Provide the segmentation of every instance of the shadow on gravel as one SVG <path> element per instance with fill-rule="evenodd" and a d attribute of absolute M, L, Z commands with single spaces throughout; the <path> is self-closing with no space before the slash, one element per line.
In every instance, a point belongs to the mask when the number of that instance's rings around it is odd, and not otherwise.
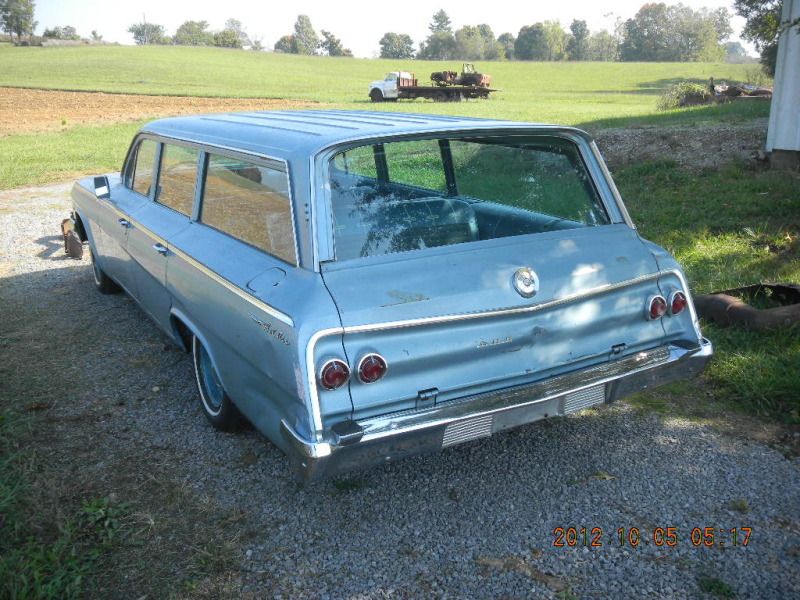
<path fill-rule="evenodd" d="M 60 260 L 58 261 L 70 260 L 70 258 L 64 254 L 64 238 L 58 235 L 52 236 L 41 237 L 34 241 L 45 248 L 37 254 L 38 257 L 43 258 L 49 258 L 52 260 Z"/>

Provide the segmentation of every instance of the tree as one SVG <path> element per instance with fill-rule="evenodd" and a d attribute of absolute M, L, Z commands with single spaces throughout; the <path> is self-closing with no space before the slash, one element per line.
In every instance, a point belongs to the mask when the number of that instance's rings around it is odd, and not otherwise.
<path fill-rule="evenodd" d="M 590 56 L 590 50 L 589 46 L 590 34 L 587 24 L 585 20 L 573 20 L 570 26 L 571 35 L 568 40 L 567 47 L 568 60 L 579 61 L 589 60 Z"/>
<path fill-rule="evenodd" d="M 176 31 L 173 40 L 176 45 L 197 46 L 210 46 L 215 44 L 214 35 L 208 29 L 209 24 L 206 20 L 198 21 L 189 20 L 180 25 Z"/>
<path fill-rule="evenodd" d="M 515 38 L 512 34 L 507 32 L 500 35 L 497 39 L 498 43 L 502 49 L 506 59 L 511 60 L 515 59 L 514 50 Z"/>
<path fill-rule="evenodd" d="M 353 55 L 351 49 L 344 48 L 340 40 L 331 33 L 321 29 L 321 32 L 323 39 L 320 45 L 320 49 L 329 56 L 352 57 Z"/>
<path fill-rule="evenodd" d="M 624 22 L 623 29 L 623 39 L 620 50 L 622 60 L 629 61 L 659 61 L 668 60 L 670 50 L 667 32 L 668 28 L 668 12 L 666 4 L 646 4 L 642 6 L 634 17 Z"/>
<path fill-rule="evenodd" d="M 516 59 L 521 60 L 547 60 L 549 53 L 549 48 L 547 42 L 545 29 L 543 23 L 537 23 L 530 26 L 523 26 L 520 30 L 517 36 L 514 47 L 514 54 Z"/>
<path fill-rule="evenodd" d="M 764 68 L 770 75 L 774 75 L 775 71 L 779 36 L 785 28 L 797 27 L 800 34 L 800 23 L 781 23 L 782 0 L 734 0 L 734 9 L 737 14 L 745 19 L 746 23 L 742 34 L 743 38 L 753 43 L 760 52 L 760 62 Z"/>
<path fill-rule="evenodd" d="M 150 23 L 138 23 L 130 26 L 127 31 L 132 34 L 136 45 L 161 44 L 169 43 L 170 39 L 165 36 L 165 28 L 161 25 Z"/>
<path fill-rule="evenodd" d="M 312 26 L 310 19 L 307 15 L 299 15 L 294 26 L 294 45 L 295 53 L 305 55 L 314 55 L 320 44 L 320 40 Z"/>
<path fill-rule="evenodd" d="M 431 23 L 429 25 L 429 29 L 433 35 L 434 34 L 440 32 L 452 33 L 451 25 L 451 21 L 446 12 L 442 8 L 438 12 L 433 15 Z"/>
<path fill-rule="evenodd" d="M 31 36 L 38 23 L 34 20 L 35 4 L 35 0 L 0 0 L 0 24 L 3 30 L 7 32 L 10 36 L 12 41 L 15 33 L 20 43 L 23 35 Z"/>
<path fill-rule="evenodd" d="M 386 32 L 380 41 L 380 57 L 392 59 L 410 59 L 414 57 L 413 40 L 408 34 L 399 34 L 392 32 Z"/>
<path fill-rule="evenodd" d="M 505 58 L 504 48 L 497 40 L 491 28 L 488 24 L 479 24 L 477 27 L 478 31 L 483 42 L 483 59 L 488 60 L 499 60 Z"/>
<path fill-rule="evenodd" d="M 75 27 L 71 26 L 54 26 L 53 28 L 44 30 L 42 36 L 46 38 L 62 40 L 79 40 L 80 38 Z"/>
<path fill-rule="evenodd" d="M 480 60 L 484 58 L 484 41 L 477 27 L 471 26 L 465 26 L 456 31 L 454 36 L 455 44 L 454 57 L 464 60 Z"/>
<path fill-rule="evenodd" d="M 739 41 L 735 42 L 728 42 L 724 44 L 725 54 L 725 62 L 738 64 L 752 61 L 751 57 L 749 57 L 746 50 Z"/>
<path fill-rule="evenodd" d="M 284 35 L 275 43 L 274 48 L 275 52 L 291 54 L 297 54 L 295 39 L 294 35 Z"/>
<path fill-rule="evenodd" d="M 449 60 L 455 58 L 456 42 L 452 33 L 445 31 L 438 31 L 430 35 L 424 42 L 420 44 L 420 49 L 418 53 L 418 58 L 429 60 Z"/>
<path fill-rule="evenodd" d="M 92 30 L 90 36 L 91 34 L 91 38 L 92 42 L 98 43 L 103 41 L 103 36 L 96 31 L 98 30 Z"/>
<path fill-rule="evenodd" d="M 588 41 L 588 60 L 595 61 L 601 61 L 610 62 L 618 60 L 619 56 L 619 44 L 617 38 L 612 35 L 606 30 L 592 34 Z"/>
<path fill-rule="evenodd" d="M 721 60 L 725 54 L 722 44 L 729 36 L 732 31 L 730 24 L 730 16 L 725 8 L 710 11 L 703 9 L 696 11 L 682 4 L 670 6 L 659 4 L 644 4 L 634 17 L 625 21 L 622 30 L 623 39 L 619 49 L 623 60 L 650 61 L 706 61 Z"/>
<path fill-rule="evenodd" d="M 555 61 L 565 59 L 567 41 L 566 34 L 558 21 L 545 21 L 543 24 L 548 51 L 546 60 Z"/>
<path fill-rule="evenodd" d="M 240 49 L 243 47 L 241 39 L 237 31 L 227 28 L 213 34 L 212 37 L 213 45 L 218 47 L 231 48 L 236 48 Z"/>
<path fill-rule="evenodd" d="M 244 29 L 241 21 L 231 18 L 226 21 L 224 28 L 224 30 L 232 31 L 236 34 L 240 41 L 240 45 L 237 47 L 245 47 L 252 46 L 253 43 Z"/>
<path fill-rule="evenodd" d="M 263 44 L 261 38 L 253 38 L 250 45 L 250 49 L 254 51 L 261 51 L 264 49 Z"/>

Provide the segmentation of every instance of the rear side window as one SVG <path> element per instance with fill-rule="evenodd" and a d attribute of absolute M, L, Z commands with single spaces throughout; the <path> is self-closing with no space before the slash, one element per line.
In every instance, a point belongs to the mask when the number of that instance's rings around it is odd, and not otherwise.
<path fill-rule="evenodd" d="M 151 189 L 153 178 L 153 171 L 156 149 L 156 143 L 152 140 L 142 140 L 137 146 L 132 170 L 129 174 L 128 181 L 128 186 L 135 191 L 145 196 L 149 196 Z"/>
<path fill-rule="evenodd" d="M 159 203 L 187 216 L 191 216 L 194 199 L 198 157 L 198 151 L 193 149 L 169 144 L 165 144 L 162 152 L 159 179 L 159 185 L 155 199 Z"/>
<path fill-rule="evenodd" d="M 204 223 L 294 265 L 297 264 L 292 223 L 288 178 L 284 170 L 251 163 L 237 159 L 209 154 L 200 220 Z"/>

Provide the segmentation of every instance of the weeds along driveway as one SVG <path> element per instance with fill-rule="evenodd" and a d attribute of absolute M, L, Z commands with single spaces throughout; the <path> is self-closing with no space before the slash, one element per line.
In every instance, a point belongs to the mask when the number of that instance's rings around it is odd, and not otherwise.
<path fill-rule="evenodd" d="M 94 290 L 88 259 L 73 261 L 64 257 L 58 225 L 67 214 L 69 185 L 0 192 L 0 402 L 32 415 L 39 474 L 34 481 L 41 497 L 41 521 L 47 523 L 87 501 L 103 497 L 126 508 L 118 536 L 106 547 L 86 590 L 90 596 L 339 598 L 476 597 L 531 598 L 693 598 L 707 595 L 788 599 L 800 595 L 800 484 L 798 462 L 760 444 L 727 437 L 691 421 L 637 412 L 624 403 L 530 426 L 433 455 L 408 459 L 376 470 L 303 488 L 294 483 L 287 459 L 254 430 L 231 436 L 211 430 L 198 407 L 190 359 L 169 343 L 127 296 L 102 296 Z M 554 547 L 556 527 L 577 527 L 577 546 Z M 678 536 L 675 547 L 654 544 L 653 531 L 674 526 Z M 692 529 L 714 537 L 713 547 L 692 545 Z M 638 527 L 642 542 L 633 548 L 629 528 Z M 746 548 L 743 528 L 753 528 Z M 739 546 L 731 545 L 735 527 Z"/>

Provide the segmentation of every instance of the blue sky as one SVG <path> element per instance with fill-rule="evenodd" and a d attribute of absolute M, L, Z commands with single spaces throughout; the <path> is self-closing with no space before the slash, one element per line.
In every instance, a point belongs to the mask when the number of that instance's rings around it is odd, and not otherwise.
<path fill-rule="evenodd" d="M 201 0 L 143 0 L 117 3 L 106 0 L 36 0 L 37 33 L 57 25 L 72 25 L 86 38 L 92 30 L 97 30 L 106 40 L 127 44 L 134 43 L 127 31 L 129 25 L 143 20 L 164 25 L 169 35 L 185 20 L 207 20 L 211 29 L 221 29 L 228 17 L 240 20 L 251 37 L 260 38 L 265 47 L 271 48 L 280 36 L 291 32 L 297 14 L 307 14 L 318 33 L 322 29 L 330 31 L 359 57 L 377 56 L 379 40 L 386 31 L 410 34 L 416 44 L 428 35 L 427 26 L 434 12 L 442 8 L 448 13 L 455 29 L 464 25 L 489 24 L 497 35 L 507 31 L 516 34 L 522 26 L 545 20 L 558 20 L 566 28 L 573 19 L 585 19 L 592 31 L 603 29 L 612 30 L 617 16 L 625 19 L 633 16 L 645 0 L 617 0 L 607 3 L 588 0 L 564 0 L 560 2 L 524 2 L 505 0 L 495 0 L 489 3 L 460 0 L 406 0 L 399 2 L 308 0 L 278 3 L 261 0 L 232 0 L 209 2 Z M 683 0 L 684 4 L 696 9 L 702 7 L 714 8 L 724 6 L 732 12 L 732 1 L 708 0 Z M 734 30 L 733 40 L 737 40 L 744 22 L 737 16 L 732 22 Z M 751 53 L 755 53 L 750 45 L 744 44 Z"/>

